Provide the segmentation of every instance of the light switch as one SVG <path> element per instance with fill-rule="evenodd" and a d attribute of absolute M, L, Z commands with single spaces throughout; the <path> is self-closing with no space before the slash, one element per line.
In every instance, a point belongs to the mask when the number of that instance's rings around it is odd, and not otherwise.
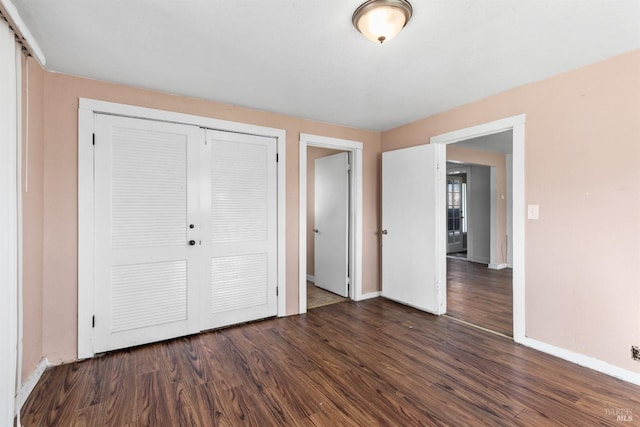
<path fill-rule="evenodd" d="M 538 220 L 539 218 L 539 205 L 535 204 L 536 205 L 531 204 L 529 205 L 528 206 L 528 219 L 534 220 Z"/>

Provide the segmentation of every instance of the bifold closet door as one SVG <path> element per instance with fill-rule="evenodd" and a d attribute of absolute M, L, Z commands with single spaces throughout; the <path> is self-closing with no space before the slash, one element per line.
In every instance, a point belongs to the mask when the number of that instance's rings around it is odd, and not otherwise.
<path fill-rule="evenodd" d="M 194 224 L 201 220 L 200 195 L 201 166 L 200 159 L 205 148 L 203 131 L 199 127 L 97 114 L 95 120 L 95 149 L 94 153 L 95 177 L 95 320 L 94 349 L 96 353 L 181 336 L 199 331 L 198 296 L 198 282 L 201 274 L 198 232 Z"/>
<path fill-rule="evenodd" d="M 201 327 L 204 330 L 277 315 L 277 220 L 276 139 L 221 131 L 206 130 L 206 158 L 208 162 L 207 175 L 202 184 L 202 207 L 209 217 L 203 224 L 203 252 L 205 256 L 203 264 Z"/>

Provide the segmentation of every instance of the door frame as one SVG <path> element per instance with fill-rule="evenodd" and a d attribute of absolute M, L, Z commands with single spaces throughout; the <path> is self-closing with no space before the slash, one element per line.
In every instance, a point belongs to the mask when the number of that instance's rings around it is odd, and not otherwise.
<path fill-rule="evenodd" d="M 299 315 L 307 312 L 307 240 L 306 236 L 307 222 L 307 147 L 311 146 L 335 149 L 350 152 L 351 166 L 350 193 L 349 244 L 352 249 L 349 255 L 349 276 L 351 280 L 351 285 L 349 291 L 349 297 L 355 301 L 363 299 L 362 289 L 362 200 L 363 170 L 362 166 L 363 154 L 363 144 L 357 141 L 300 133 L 299 148 L 299 280 L 298 284 L 299 294 Z"/>
<path fill-rule="evenodd" d="M 464 183 L 467 184 L 467 189 L 468 189 L 467 178 L 467 173 L 449 174 L 448 168 L 445 173 L 446 193 L 446 205 L 447 213 L 446 217 L 447 227 L 447 248 L 446 250 L 447 256 L 450 252 L 450 245 L 455 244 L 449 242 L 449 227 L 450 223 L 449 214 L 449 200 L 450 196 L 449 179 L 455 179 L 453 178 L 464 174 Z M 460 210 L 459 221 L 460 243 L 460 250 L 465 249 L 464 240 L 463 221 L 467 217 L 463 215 L 463 205 L 467 208 L 467 201 L 465 196 L 463 199 L 462 183 L 463 184 L 462 178 L 460 178 Z M 455 225 L 455 218 L 452 218 L 452 221 Z M 463 192 L 466 195 L 468 191 Z"/>
<path fill-rule="evenodd" d="M 203 128 L 270 137 L 276 139 L 278 156 L 277 173 L 277 279 L 278 285 L 277 308 L 277 316 L 281 317 L 286 315 L 286 234 L 286 130 L 168 111 L 85 98 L 80 98 L 78 110 L 78 359 L 94 357 L 94 344 L 93 323 L 95 296 L 94 289 L 94 250 L 95 244 L 93 232 L 94 226 L 94 138 L 94 118 L 97 113 L 197 126 Z"/>
<path fill-rule="evenodd" d="M 430 138 L 430 144 L 450 144 L 464 140 L 511 130 L 513 131 L 512 178 L 513 203 L 512 208 L 513 234 L 513 336 L 514 342 L 521 343 L 526 342 L 525 315 L 525 130 L 526 114 L 522 114 L 434 136 Z M 441 296 L 446 307 L 446 292 L 442 292 Z M 440 209 L 445 210 L 446 206 L 442 205 Z"/>

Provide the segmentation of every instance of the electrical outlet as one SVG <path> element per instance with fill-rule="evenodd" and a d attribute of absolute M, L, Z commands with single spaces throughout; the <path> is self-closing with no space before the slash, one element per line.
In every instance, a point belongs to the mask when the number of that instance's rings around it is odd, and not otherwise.
<path fill-rule="evenodd" d="M 636 346 L 631 346 L 631 355 L 633 360 L 640 361 L 640 347 Z"/>

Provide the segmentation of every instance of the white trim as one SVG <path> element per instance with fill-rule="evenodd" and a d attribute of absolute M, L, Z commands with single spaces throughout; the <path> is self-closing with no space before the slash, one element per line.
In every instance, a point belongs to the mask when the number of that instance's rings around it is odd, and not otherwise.
<path fill-rule="evenodd" d="M 15 34 L 4 21 L 0 21 L 0 425 L 11 425 L 15 415 L 18 372 L 18 327 L 18 296 L 20 269 L 19 240 L 20 186 L 19 165 L 21 161 L 19 149 L 22 143 L 18 138 L 18 130 L 21 126 L 18 100 L 21 90 L 18 77 L 21 63 L 17 54 L 20 50 L 15 40 Z"/>
<path fill-rule="evenodd" d="M 524 131 L 526 119 L 526 114 L 514 116 L 430 137 L 430 143 L 449 144 L 477 137 L 505 131 L 513 130 L 513 152 L 512 156 L 513 190 L 513 297 L 513 336 L 515 342 L 522 343 L 526 339 L 525 332 L 525 203 L 525 135 Z M 446 292 L 442 292 L 442 298 L 446 299 Z"/>
<path fill-rule="evenodd" d="M 379 292 L 381 291 L 376 291 L 372 292 L 361 294 L 359 301 L 361 301 L 365 300 L 379 297 L 381 293 Z"/>
<path fill-rule="evenodd" d="M 11 22 L 14 29 L 25 42 L 29 50 L 42 66 L 46 64 L 46 59 L 39 45 L 26 25 L 20 16 L 18 11 L 11 0 L 0 0 L 0 4 L 9 16 L 7 17 Z"/>
<path fill-rule="evenodd" d="M 524 126 L 526 119 L 526 114 L 522 114 L 510 117 L 454 131 L 434 136 L 430 138 L 430 143 L 442 143 L 449 144 L 469 139 L 510 130 L 520 125 Z"/>
<path fill-rule="evenodd" d="M 467 253 L 467 257 L 466 260 L 470 262 L 488 265 L 489 263 L 490 265 L 490 260 L 487 258 L 473 256 L 469 256 L 469 253 Z M 452 257 L 455 258 L 457 257 Z M 460 259 L 462 258 L 457 258 Z"/>
<path fill-rule="evenodd" d="M 16 128 L 17 142 L 16 146 L 17 154 L 17 221 L 17 346 L 16 381 L 15 389 L 17 398 L 22 386 L 23 335 L 24 330 L 23 323 L 24 320 L 23 293 L 23 199 L 22 195 L 23 189 L 23 161 L 22 102 L 22 56 L 21 49 L 16 49 L 16 88 L 17 92 L 16 97 Z M 19 403 L 16 403 L 16 417 L 18 425 L 20 424 Z"/>
<path fill-rule="evenodd" d="M 94 132 L 94 111 L 82 108 L 78 109 L 78 320 L 78 359 L 93 357 L 94 338 L 92 324 L 92 317 L 95 312 L 94 306 L 95 298 L 93 282 L 94 278 L 94 236 L 93 232 L 94 216 L 94 208 L 93 203 L 94 197 L 93 178 L 94 170 L 92 136 Z"/>
<path fill-rule="evenodd" d="M 490 197 L 489 220 L 490 226 L 489 245 L 490 249 L 489 254 L 489 264 L 497 264 L 498 245 L 496 221 L 497 223 L 497 170 L 496 166 L 489 166 L 489 171 L 490 177 L 489 181 L 490 187 Z"/>
<path fill-rule="evenodd" d="M 314 283 L 315 283 L 315 277 L 316 276 L 312 275 L 307 274 L 307 281 Z"/>
<path fill-rule="evenodd" d="M 504 263 L 489 263 L 488 267 L 489 269 L 498 270 L 509 268 L 508 264 Z"/>
<path fill-rule="evenodd" d="M 353 250 L 350 256 L 350 274 L 352 286 L 350 290 L 350 298 L 355 301 L 362 300 L 362 228 L 363 208 L 362 199 L 363 177 L 363 146 L 361 142 L 329 137 L 301 133 L 299 143 L 299 261 L 299 314 L 307 313 L 306 270 L 306 240 L 307 210 L 306 206 L 307 198 L 306 186 L 307 182 L 307 146 L 313 146 L 348 151 L 352 153 L 351 178 L 351 223 L 350 238 Z"/>
<path fill-rule="evenodd" d="M 436 315 L 442 315 L 446 313 L 447 309 L 447 302 L 446 297 L 447 289 L 446 285 L 447 281 L 447 261 L 446 259 L 448 234 L 446 225 L 447 221 L 447 213 L 446 208 L 447 200 L 446 187 L 447 183 L 446 178 L 447 174 L 446 161 L 446 147 L 442 146 L 442 150 L 435 146 L 435 157 L 438 170 L 436 174 L 436 188 L 441 187 L 442 191 L 435 191 L 435 207 L 441 207 L 435 209 L 434 218 L 435 225 L 434 242 L 434 253 L 437 254 L 434 261 L 435 289 Z"/>
<path fill-rule="evenodd" d="M 521 344 L 576 364 L 620 379 L 636 385 L 640 385 L 640 373 L 633 372 L 610 364 L 601 360 L 549 344 L 526 337 Z"/>
<path fill-rule="evenodd" d="M 93 179 L 94 170 L 92 141 L 94 130 L 94 116 L 98 113 L 115 115 L 198 126 L 210 129 L 249 134 L 275 138 L 277 142 L 278 162 L 277 168 L 278 228 L 278 309 L 277 316 L 286 316 L 286 130 L 168 111 L 90 99 L 80 98 L 78 113 L 78 359 L 94 357 L 92 318 L 94 311 L 93 305 L 95 300 L 93 285 L 94 269 L 93 251 L 94 246 L 93 225 L 94 221 L 93 202 L 94 198 Z"/>
<path fill-rule="evenodd" d="M 43 374 L 46 369 L 51 365 L 47 358 L 45 357 L 37 364 L 33 372 L 29 376 L 22 384 L 20 388 L 19 393 L 17 397 L 17 402 L 16 413 L 20 412 L 24 404 L 30 395 Z"/>
<path fill-rule="evenodd" d="M 277 154 L 278 158 L 277 171 L 277 200 L 278 198 L 277 237 L 277 268 L 278 294 L 277 298 L 278 304 L 278 311 L 277 316 L 282 317 L 287 315 L 286 306 L 286 290 L 287 286 L 286 277 L 286 180 L 286 131 L 273 128 L 260 128 L 260 130 L 271 132 L 273 136 L 277 138 Z"/>

